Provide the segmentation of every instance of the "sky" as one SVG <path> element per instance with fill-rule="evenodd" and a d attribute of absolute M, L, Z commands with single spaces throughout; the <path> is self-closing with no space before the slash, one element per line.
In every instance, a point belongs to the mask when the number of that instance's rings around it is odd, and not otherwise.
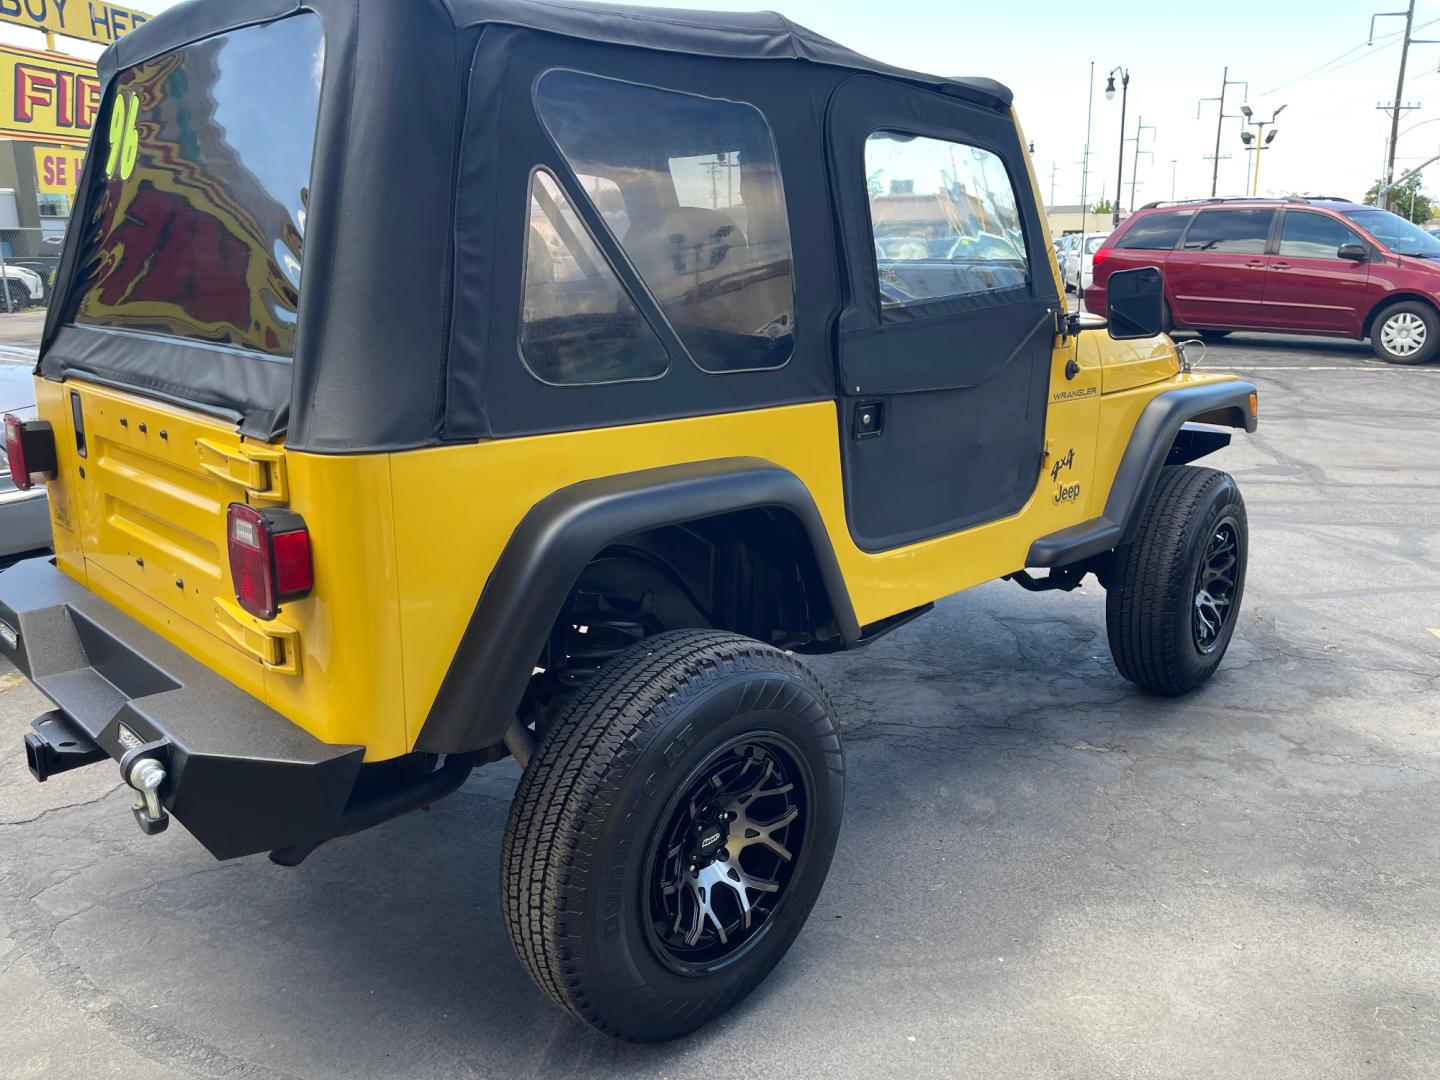
<path fill-rule="evenodd" d="M 963 0 L 907 0 L 894 4 L 857 0 L 775 0 L 770 5 L 794 21 L 886 63 L 939 74 L 988 76 L 1010 85 L 1025 136 L 1034 142 L 1033 164 L 1046 203 L 1079 203 L 1089 95 L 1092 111 L 1087 199 L 1092 202 L 1115 191 L 1121 95 L 1108 102 L 1102 93 L 1107 72 L 1119 65 L 1130 71 L 1122 205 L 1130 206 L 1136 125 L 1142 122 L 1136 202 L 1210 195 L 1216 127 L 1216 102 L 1224 69 L 1242 84 L 1227 88 L 1226 111 L 1235 114 L 1246 100 L 1258 120 L 1284 105 L 1272 147 L 1261 155 L 1260 194 L 1305 193 L 1359 198 L 1381 173 L 1389 116 L 1375 107 L 1394 100 L 1404 17 L 1376 19 L 1374 44 L 1367 44 L 1373 13 L 1403 8 L 1406 0 L 1209 0 L 1201 5 L 1132 0 L 1097 3 L 1020 0 L 986 4 Z M 1440 153 L 1440 44 L 1416 44 L 1411 47 L 1403 102 L 1420 106 L 1401 117 L 1396 174 Z M 1240 141 L 1240 119 L 1226 119 L 1222 131 L 1218 194 L 1244 195 L 1255 160 Z M 1416 0 L 1414 37 L 1440 40 L 1440 0 Z M 744 0 L 669 0 L 655 5 L 746 11 L 768 5 Z M 0 38 L 34 46 L 39 35 L 4 26 Z M 156 14 L 178 0 L 138 0 L 130 5 Z M 1431 191 L 1440 191 L 1440 162 L 1429 169 Z M 82 43 L 67 43 L 66 50 L 94 56 Z M 1091 61 L 1095 66 L 1094 93 L 1088 95 Z"/>

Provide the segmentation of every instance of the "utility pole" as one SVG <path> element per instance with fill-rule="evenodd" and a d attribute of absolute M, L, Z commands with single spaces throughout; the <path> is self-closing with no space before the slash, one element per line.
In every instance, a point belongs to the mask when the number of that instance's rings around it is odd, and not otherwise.
<path fill-rule="evenodd" d="M 1086 230 L 1088 205 L 1087 198 L 1091 132 L 1091 123 L 1093 116 L 1094 72 L 1094 60 L 1090 64 L 1089 88 L 1087 95 L 1087 120 L 1085 144 L 1081 162 L 1082 170 L 1081 201 L 1082 209 L 1081 220 L 1082 249 Z M 1077 310 L 1083 306 L 1083 274 L 1081 274 L 1077 283 Z"/>
<path fill-rule="evenodd" d="M 1052 160 L 1052 166 L 1050 178 L 1050 193 L 1049 206 L 1055 207 L 1055 189 L 1056 181 L 1057 163 Z"/>
<path fill-rule="evenodd" d="M 1213 154 L 1214 167 L 1212 174 L 1212 185 L 1211 198 L 1216 197 L 1218 190 L 1218 164 L 1222 157 L 1220 150 L 1223 125 L 1223 120 L 1227 118 L 1236 118 L 1236 114 L 1226 114 L 1225 109 L 1225 96 L 1229 85 L 1245 86 L 1244 100 L 1248 100 L 1248 81 L 1228 80 L 1228 65 L 1223 69 L 1221 93 L 1218 97 L 1202 98 L 1197 104 L 1197 118 L 1199 120 L 1204 102 L 1217 101 L 1217 125 L 1214 156 Z"/>
<path fill-rule="evenodd" d="M 1172 171 L 1171 198 L 1171 202 L 1176 201 L 1176 172 L 1178 159 L 1171 159 Z"/>
<path fill-rule="evenodd" d="M 1157 130 L 1156 126 L 1143 124 L 1143 117 L 1137 116 L 1137 126 L 1134 138 L 1135 146 L 1134 160 L 1132 170 L 1131 191 L 1130 195 L 1129 212 L 1133 214 L 1135 207 L 1136 193 L 1138 181 L 1138 161 L 1142 152 L 1140 148 L 1141 131 L 1146 130 L 1152 131 L 1152 142 Z M 1152 151 L 1143 151 L 1147 154 L 1153 155 Z"/>
<path fill-rule="evenodd" d="M 1405 27 L 1402 40 L 1396 93 L 1391 111 L 1391 125 L 1386 165 L 1385 180 L 1387 186 L 1393 180 L 1399 121 L 1404 93 L 1404 83 L 1415 5 L 1415 0 L 1410 0 L 1404 13 Z M 1373 43 L 1373 34 L 1375 19 L 1379 17 L 1398 16 L 1401 12 L 1391 12 L 1372 15 L 1370 39 Z M 1387 196 L 1384 205 L 1388 206 L 1389 200 Z"/>

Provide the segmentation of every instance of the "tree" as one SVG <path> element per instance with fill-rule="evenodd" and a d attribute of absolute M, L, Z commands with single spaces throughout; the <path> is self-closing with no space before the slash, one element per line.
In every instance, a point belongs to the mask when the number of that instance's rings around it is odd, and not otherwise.
<path fill-rule="evenodd" d="M 1432 203 L 1430 197 L 1421 191 L 1422 179 L 1420 174 L 1416 173 L 1395 184 L 1389 191 L 1388 206 L 1394 213 L 1415 223 L 1424 223 L 1432 218 Z M 1381 182 L 1377 181 L 1368 190 L 1363 200 L 1367 205 L 1375 205 Z"/>
<path fill-rule="evenodd" d="M 1111 201 L 1107 198 L 1102 197 L 1099 201 L 1090 207 L 1090 212 L 1099 215 L 1107 215 L 1113 213 L 1114 207 Z"/>

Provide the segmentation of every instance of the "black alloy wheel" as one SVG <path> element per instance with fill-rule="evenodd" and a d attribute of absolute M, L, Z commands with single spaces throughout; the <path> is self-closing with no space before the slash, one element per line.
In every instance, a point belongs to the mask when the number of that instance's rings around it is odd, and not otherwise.
<path fill-rule="evenodd" d="M 1133 540 L 1116 548 L 1105 573 L 1107 637 L 1119 674 L 1152 693 L 1173 696 L 1193 690 L 1215 673 L 1234 634 L 1244 589 L 1248 547 L 1248 527 L 1244 503 L 1233 477 L 1209 468 L 1188 465 L 1163 468 Z"/>
<path fill-rule="evenodd" d="M 1239 563 L 1238 523 L 1228 516 L 1217 524 L 1207 542 L 1196 573 L 1193 606 L 1192 631 L 1196 649 L 1207 655 L 1215 650 L 1220 643 L 1234 607 Z"/>
<path fill-rule="evenodd" d="M 577 691 L 548 728 L 516 791 L 502 849 L 501 894 L 507 929 L 520 961 L 542 989 L 574 1016 L 609 1034 L 633 1041 L 662 1041 L 693 1031 L 741 1001 L 777 964 L 798 935 L 823 885 L 838 836 L 843 802 L 844 759 L 834 710 L 817 679 L 792 656 L 769 645 L 723 631 L 678 629 L 647 638 L 608 661 Z"/>
<path fill-rule="evenodd" d="M 676 795 L 650 853 L 650 873 L 644 891 L 650 898 L 652 941 L 664 960 L 681 973 L 699 973 L 729 962 L 747 949 L 785 896 L 804 838 L 808 794 L 803 768 L 791 747 L 775 735 L 743 736 L 715 751 Z"/>

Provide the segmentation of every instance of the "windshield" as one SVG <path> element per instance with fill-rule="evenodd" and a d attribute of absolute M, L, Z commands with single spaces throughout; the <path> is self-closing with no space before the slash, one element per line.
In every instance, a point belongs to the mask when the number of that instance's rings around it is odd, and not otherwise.
<path fill-rule="evenodd" d="M 1365 230 L 1374 238 L 1397 255 L 1404 255 L 1440 258 L 1440 239 L 1393 213 L 1376 208 L 1343 211 L 1344 215 Z"/>
<path fill-rule="evenodd" d="M 1085 249 L 1086 253 L 1092 254 L 1099 250 L 1103 245 L 1108 236 L 1093 236 L 1087 239 L 1086 245 Z"/>
<path fill-rule="evenodd" d="M 323 58 L 322 30 L 318 16 L 304 14 L 206 39 L 121 71 L 99 123 L 97 189 L 90 201 L 74 319 L 79 324 L 156 334 L 226 346 L 281 359 L 291 358 L 298 306 L 302 252 Z"/>

